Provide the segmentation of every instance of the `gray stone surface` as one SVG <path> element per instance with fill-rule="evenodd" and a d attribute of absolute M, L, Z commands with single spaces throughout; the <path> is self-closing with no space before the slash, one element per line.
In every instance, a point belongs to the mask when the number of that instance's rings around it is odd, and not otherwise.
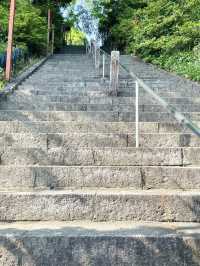
<path fill-rule="evenodd" d="M 136 138 L 135 134 L 123 133 L 100 133 L 92 132 L 94 133 L 84 132 L 69 133 L 61 134 L 63 133 L 46 134 L 36 133 L 20 133 L 0 134 L 0 145 L 5 147 L 22 148 L 36 148 L 49 149 L 61 147 L 72 147 L 76 146 L 81 147 L 135 147 Z M 140 134 L 140 146 L 146 148 L 163 148 L 188 147 L 200 147 L 200 141 L 198 137 L 190 134 L 159 134 Z"/>
<path fill-rule="evenodd" d="M 44 133 L 63 133 L 74 132 L 79 133 L 77 132 L 111 133 L 135 133 L 135 123 L 113 122 L 96 122 L 92 123 L 86 122 L 70 122 L 60 121 L 56 122 L 52 121 L 39 121 L 35 122 L 25 121 L 0 121 L 0 134 L 21 133 L 39 133 L 37 134 Z M 158 133 L 158 123 L 150 123 L 140 123 L 140 133 Z M 170 131 L 172 126 L 169 125 Z M 167 127 L 166 130 L 167 132 Z"/>
<path fill-rule="evenodd" d="M 182 148 L 155 148 L 157 149 L 149 148 L 143 148 L 139 149 L 133 148 L 80 148 L 73 147 L 55 148 L 50 149 L 47 151 L 42 149 L 36 148 L 23 149 L 11 148 L 3 149 L 1 146 L 0 155 L 0 165 L 53 165 L 68 166 L 83 165 L 87 166 L 91 165 L 104 166 L 138 166 L 142 165 L 151 166 L 155 165 L 159 166 L 181 166 L 183 163 L 182 152 Z M 192 160 L 190 163 L 193 164 Z"/>
<path fill-rule="evenodd" d="M 0 103 L 0 221 L 4 222 L 0 227 L 0 265 L 11 266 L 55 266 L 103 265 L 158 266 L 200 266 L 199 260 L 200 185 L 199 178 L 200 172 L 199 139 L 187 129 L 180 125 L 154 100 L 140 88 L 139 108 L 140 112 L 140 148 L 135 149 L 135 83 L 125 71 L 120 72 L 118 97 L 108 96 L 109 82 L 108 77 L 103 81 L 99 72 L 95 70 L 91 58 L 81 53 L 75 54 L 78 48 L 70 47 L 71 54 L 54 55 L 37 71 L 22 83 L 14 93 L 1 98 Z M 121 57 L 123 61 L 158 94 L 200 125 L 200 88 L 199 84 L 185 80 L 160 70 L 135 58 Z M 10 223 L 14 221 L 28 221 L 33 223 Z M 80 222 L 68 222 L 80 219 Z M 180 225 L 175 222 L 185 222 Z"/>
<path fill-rule="evenodd" d="M 112 265 L 119 266 L 123 265 L 138 266 L 147 266 L 152 265 L 159 266 L 163 265 L 168 266 L 199 266 L 199 225 L 185 223 L 181 224 L 140 223 L 142 224 L 132 223 L 125 224 L 117 223 L 113 224 L 103 223 L 86 223 L 77 223 L 46 223 L 20 223 L 4 224 L 0 226 L 1 257 L 0 262 L 2 266 L 18 266 L 19 264 L 23 266 L 58 266 L 96 265 L 99 266 L 103 265 L 108 266 Z"/>
<path fill-rule="evenodd" d="M 141 190 L 160 189 L 177 189 L 181 190 L 194 189 L 200 189 L 200 184 L 199 180 L 200 172 L 200 167 L 161 167 L 153 166 L 149 167 L 121 166 L 69 166 L 71 167 L 63 166 L 0 166 L 0 184 L 1 190 L 11 190 L 16 189 L 20 190 L 33 189 L 60 189 L 73 187 L 76 188 L 96 187 L 111 188 L 133 188 Z"/>
<path fill-rule="evenodd" d="M 20 190 L 33 189 L 38 189 L 42 188 L 47 189 L 54 189 L 72 187 L 80 188 L 89 187 L 102 187 L 113 188 L 111 187 L 119 188 L 128 187 L 142 189 L 142 184 L 141 169 L 136 167 L 97 167 L 93 166 L 85 167 L 67 167 L 51 166 L 47 167 L 43 166 L 39 167 L 39 166 L 24 167 L 14 166 L 0 166 L 0 185 L 1 189 L 11 189 L 16 188 Z"/>
<path fill-rule="evenodd" d="M 61 221 L 85 220 L 98 221 L 148 221 L 171 222 L 200 222 L 200 210 L 199 206 L 200 192 L 195 190 L 190 192 L 178 191 L 166 191 L 162 190 L 148 191 L 141 191 L 118 189 L 99 189 L 72 190 L 58 191 L 14 192 L 0 192 L 0 199 L 1 204 L 0 213 L 0 221 L 50 221 L 54 220 Z"/>

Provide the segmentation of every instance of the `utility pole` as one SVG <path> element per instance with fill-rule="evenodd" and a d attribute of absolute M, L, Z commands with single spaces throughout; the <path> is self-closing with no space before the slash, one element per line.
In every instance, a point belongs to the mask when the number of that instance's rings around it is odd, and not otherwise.
<path fill-rule="evenodd" d="M 16 0 L 10 0 L 10 10 L 9 17 L 8 34 L 7 52 L 6 65 L 6 70 L 5 77 L 7 81 L 9 81 L 11 77 L 12 67 L 12 59 L 13 45 L 13 41 L 14 23 L 15 14 L 16 4 Z"/>
<path fill-rule="evenodd" d="M 50 8 L 48 10 L 48 25 L 47 40 L 47 56 L 49 53 L 50 44 L 50 40 L 52 25 L 52 12 Z"/>

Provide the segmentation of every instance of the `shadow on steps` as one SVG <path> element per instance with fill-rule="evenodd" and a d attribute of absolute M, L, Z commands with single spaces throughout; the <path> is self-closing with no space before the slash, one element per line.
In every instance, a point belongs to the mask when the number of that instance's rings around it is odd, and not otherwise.
<path fill-rule="evenodd" d="M 192 226 L 180 226 L 180 231 L 169 227 L 157 226 L 151 226 L 150 224 L 138 225 L 119 226 L 115 224 L 113 228 L 104 228 L 105 223 L 95 226 L 85 223 L 82 227 L 80 223 L 73 225 L 56 222 L 55 223 L 46 225 L 40 223 L 39 227 L 31 224 L 22 224 L 18 228 L 17 224 L 1 225 L 0 234 L 1 251 L 0 264 L 8 266 L 15 265 L 44 266 L 76 266 L 93 265 L 98 266 L 102 265 L 107 266 L 121 266 L 125 265 L 136 266 L 200 266 L 199 252 L 200 242 L 198 235 L 188 233 L 186 231 L 199 230 L 199 225 Z"/>

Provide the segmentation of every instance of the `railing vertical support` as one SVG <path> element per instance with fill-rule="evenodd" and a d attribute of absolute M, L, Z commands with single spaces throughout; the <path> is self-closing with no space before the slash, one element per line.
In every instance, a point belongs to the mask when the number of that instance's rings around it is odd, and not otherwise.
<path fill-rule="evenodd" d="M 94 61 L 95 64 L 95 50 L 96 44 L 94 40 L 92 40 L 91 43 L 91 54 Z"/>
<path fill-rule="evenodd" d="M 85 46 L 86 56 L 89 52 L 89 48 L 87 42 Z"/>
<path fill-rule="evenodd" d="M 96 43 L 95 44 L 95 48 L 94 46 L 95 51 L 95 55 L 94 53 L 95 59 L 95 68 L 98 69 L 100 68 L 100 49 Z"/>
<path fill-rule="evenodd" d="M 135 126 L 136 142 L 136 148 L 139 148 L 139 85 L 138 81 L 136 81 L 135 86 Z"/>
<path fill-rule="evenodd" d="M 52 27 L 52 41 L 51 54 L 53 55 L 54 54 L 54 50 L 55 38 L 55 28 L 53 24 Z"/>
<path fill-rule="evenodd" d="M 48 21 L 47 36 L 47 56 L 49 54 L 50 42 L 51 29 L 52 25 L 52 13 L 50 7 L 48 10 Z"/>
<path fill-rule="evenodd" d="M 105 54 L 103 52 L 103 80 L 105 77 Z"/>
<path fill-rule="evenodd" d="M 12 58 L 13 44 L 13 40 L 14 22 L 15 14 L 16 4 L 16 0 L 11 0 L 10 3 L 10 10 L 9 19 L 8 36 L 7 52 L 6 65 L 6 70 L 5 77 L 7 81 L 9 81 L 11 77 L 12 67 Z"/>
<path fill-rule="evenodd" d="M 119 59 L 120 55 L 119 51 L 112 51 L 111 56 L 110 74 L 110 92 L 113 96 L 117 96 L 117 94 L 119 83 Z"/>

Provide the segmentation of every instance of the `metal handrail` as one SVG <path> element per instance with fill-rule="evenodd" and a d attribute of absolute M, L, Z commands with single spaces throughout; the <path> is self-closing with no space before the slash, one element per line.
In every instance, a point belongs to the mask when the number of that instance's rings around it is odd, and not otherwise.
<path fill-rule="evenodd" d="M 179 111 L 173 106 L 166 101 L 156 93 L 147 85 L 146 85 L 144 81 L 139 78 L 138 77 L 135 73 L 131 71 L 125 66 L 121 63 L 119 63 L 121 67 L 122 68 L 134 79 L 135 79 L 137 84 L 139 85 L 149 94 L 158 102 L 159 102 L 161 106 L 166 109 L 169 113 L 173 115 L 176 120 L 182 125 L 184 125 L 194 132 L 193 133 L 200 137 L 200 128 L 193 122 L 188 118 L 187 118 Z M 102 49 L 100 50 L 105 54 L 110 57 L 110 56 L 107 52 Z"/>
<path fill-rule="evenodd" d="M 136 134 L 136 147 L 139 147 L 139 87 L 141 87 L 165 109 L 183 126 L 188 127 L 193 133 L 199 137 L 200 137 L 200 128 L 193 122 L 188 118 L 183 115 L 179 110 L 170 104 L 161 97 L 156 93 L 142 80 L 133 72 L 129 70 L 126 66 L 119 62 L 120 67 L 126 71 L 135 81 L 136 88 L 135 91 L 135 114 Z M 101 49 L 100 48 L 100 52 L 103 53 L 103 71 L 102 75 L 104 79 L 105 77 L 105 65 L 106 59 L 105 61 L 105 56 L 111 58 L 111 55 L 106 52 L 105 50 Z"/>

